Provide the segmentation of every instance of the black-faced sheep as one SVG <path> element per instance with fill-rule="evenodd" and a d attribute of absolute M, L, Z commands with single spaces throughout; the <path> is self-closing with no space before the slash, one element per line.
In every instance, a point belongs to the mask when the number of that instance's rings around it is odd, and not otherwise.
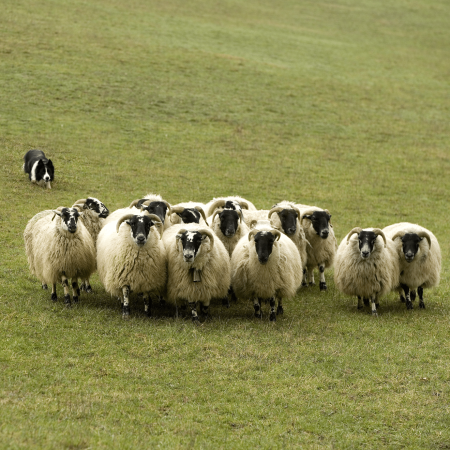
<path fill-rule="evenodd" d="M 55 210 L 49 210 L 39 213 L 28 222 L 24 232 L 25 248 L 30 270 L 42 283 L 44 288 L 48 283 L 52 285 L 51 300 L 57 301 L 56 284 L 62 282 L 64 289 L 64 298 L 67 306 L 71 303 L 69 291 L 68 279 L 72 279 L 73 301 L 78 302 L 79 291 L 77 278 L 86 279 L 95 271 L 95 247 L 92 237 L 83 224 L 79 221 L 80 213 L 76 208 L 59 207 Z"/>
<path fill-rule="evenodd" d="M 294 243 L 286 236 L 278 230 L 272 228 L 268 221 L 257 223 L 253 229 L 239 241 L 232 255 L 231 261 L 232 273 L 232 286 L 238 298 L 253 301 L 256 317 L 261 318 L 261 300 L 269 300 L 270 306 L 270 321 L 276 320 L 276 315 L 283 313 L 282 299 L 286 297 L 290 298 L 294 297 L 302 282 L 302 264 L 300 255 Z M 278 299 L 278 309 L 274 309 Z"/>
<path fill-rule="evenodd" d="M 385 236 L 382 230 L 375 228 L 363 229 L 356 227 L 343 239 L 336 254 L 334 268 L 334 279 L 337 289 L 347 295 L 358 297 L 358 309 L 363 308 L 362 299 L 370 299 L 372 307 L 372 314 L 376 316 L 379 298 L 389 293 L 398 286 L 400 270 L 396 247 L 393 241 Z"/>
<path fill-rule="evenodd" d="M 416 290 L 418 291 L 420 308 L 425 308 L 423 297 L 423 289 L 433 287 L 438 285 L 440 280 L 441 260 L 441 253 L 439 244 L 434 234 L 427 229 L 419 225 L 410 223 L 398 223 L 382 229 L 386 236 L 395 242 L 400 264 L 400 285 L 399 289 L 402 301 L 405 301 L 407 309 L 412 309 L 413 305 L 411 300 L 415 299 Z M 405 297 L 401 295 L 403 290 Z"/>

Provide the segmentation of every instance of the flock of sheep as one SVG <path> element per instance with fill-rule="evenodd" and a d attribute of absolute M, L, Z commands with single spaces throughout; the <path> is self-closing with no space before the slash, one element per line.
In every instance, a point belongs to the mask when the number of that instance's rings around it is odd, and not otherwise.
<path fill-rule="evenodd" d="M 92 197 L 76 201 L 72 208 L 64 207 L 40 212 L 29 221 L 24 232 L 25 248 L 30 270 L 41 282 L 44 289 L 51 284 L 53 301 L 57 300 L 56 285 L 61 282 L 64 288 L 64 300 L 67 305 L 71 304 L 69 280 L 71 280 L 73 302 L 77 302 L 81 289 L 91 292 L 89 278 L 96 269 L 106 291 L 121 300 L 123 317 L 130 315 L 130 296 L 132 292 L 143 295 L 146 314 L 151 317 L 153 300 L 190 307 L 193 321 L 199 321 L 199 314 L 207 315 L 211 300 L 218 299 L 227 307 L 231 298 L 253 302 L 256 317 L 262 318 L 261 301 L 268 301 L 270 305 L 269 320 L 274 321 L 283 311 L 283 298 L 293 298 L 301 286 L 314 285 L 314 268 L 319 270 L 321 291 L 326 290 L 325 269 L 334 266 L 335 285 L 343 293 L 358 297 L 358 309 L 369 305 L 376 316 L 379 298 L 396 289 L 409 310 L 418 292 L 420 307 L 424 308 L 423 289 L 438 285 L 440 276 L 441 256 L 439 245 L 433 233 L 418 225 L 403 223 L 392 225 L 383 230 L 375 228 L 353 228 L 337 247 L 329 210 L 287 201 L 280 202 L 268 210 L 259 210 L 250 202 L 238 196 L 215 198 L 206 204 L 193 202 L 171 205 L 159 195 L 150 194 L 111 214 L 102 202 Z"/>

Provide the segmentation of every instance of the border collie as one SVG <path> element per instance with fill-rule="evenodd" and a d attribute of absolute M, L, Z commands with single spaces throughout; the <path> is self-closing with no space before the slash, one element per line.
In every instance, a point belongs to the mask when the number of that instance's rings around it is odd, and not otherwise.
<path fill-rule="evenodd" d="M 54 178 L 54 168 L 53 164 L 51 160 L 46 158 L 45 154 L 41 151 L 36 149 L 32 149 L 27 152 L 24 157 L 24 163 L 23 168 L 24 172 L 29 174 L 29 178 L 32 182 L 37 184 L 41 186 L 45 186 L 51 190 L 51 182 Z"/>

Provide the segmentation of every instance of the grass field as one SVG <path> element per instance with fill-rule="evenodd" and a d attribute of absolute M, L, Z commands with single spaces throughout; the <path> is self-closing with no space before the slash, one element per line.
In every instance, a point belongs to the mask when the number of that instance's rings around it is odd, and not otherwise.
<path fill-rule="evenodd" d="M 0 200 L 0 449 L 59 448 L 72 449 L 105 448 L 306 448 L 375 448 L 450 449 L 450 301 L 448 197 L 450 190 L 450 3 L 436 0 L 261 1 L 99 0 L 3 0 L 0 24 L 0 133 L 2 186 Z M 108 296 L 94 275 L 92 296 L 83 295 L 79 305 L 67 310 L 61 301 L 55 304 L 28 271 L 22 235 L 26 222 L 40 210 L 69 205 L 89 195 L 100 198 L 112 211 L 149 192 L 160 193 L 170 203 L 192 200 L 207 202 L 215 196 L 239 194 L 264 209 L 283 199 L 329 208 L 339 242 L 353 226 L 381 227 L 400 221 L 419 223 L 435 232 L 441 244 L 443 264 L 440 288 L 425 293 L 426 310 L 407 311 L 394 294 L 382 300 L 378 319 L 356 309 L 356 300 L 338 294 L 328 271 L 328 293 L 308 287 L 285 305 L 285 314 L 272 324 L 266 312 L 262 321 L 254 320 L 252 304 L 212 305 L 212 319 L 195 328 L 189 318 L 174 319 L 170 310 L 155 309 L 155 318 L 146 320 L 140 300 L 131 299 L 132 319 L 123 322 L 117 300 Z M 30 148 L 41 148 L 56 164 L 56 178 L 51 191 L 31 185 L 21 169 L 23 155 Z"/>

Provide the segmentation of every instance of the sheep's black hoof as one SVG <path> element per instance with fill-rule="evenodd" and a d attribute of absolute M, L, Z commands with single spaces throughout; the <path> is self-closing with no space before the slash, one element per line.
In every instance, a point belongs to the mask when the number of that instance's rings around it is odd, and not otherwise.
<path fill-rule="evenodd" d="M 307 287 L 308 285 L 308 283 L 304 281 L 302 281 L 302 285 L 301 283 L 302 287 Z"/>
<path fill-rule="evenodd" d="M 416 291 L 411 290 L 410 293 L 410 299 L 413 303 L 415 301 L 416 297 Z"/>
<path fill-rule="evenodd" d="M 64 302 L 67 307 L 70 307 L 71 306 L 71 302 L 70 295 L 68 294 L 66 295 L 64 295 Z"/>
<path fill-rule="evenodd" d="M 78 296 L 73 296 L 73 301 L 74 303 L 78 303 L 79 299 L 78 300 Z"/>
<path fill-rule="evenodd" d="M 367 307 L 371 306 L 370 305 L 370 302 L 368 298 L 363 298 L 364 305 Z"/>
<path fill-rule="evenodd" d="M 413 309 L 413 305 L 411 301 L 407 301 L 406 304 L 407 310 L 411 310 Z"/>
<path fill-rule="evenodd" d="M 122 310 L 122 315 L 123 319 L 128 319 L 130 315 L 130 309 L 129 305 L 125 306 L 124 304 Z"/>
<path fill-rule="evenodd" d="M 419 302 L 419 306 L 421 309 L 425 309 L 425 305 L 423 301 L 421 301 Z"/>
<path fill-rule="evenodd" d="M 43 290 L 47 290 L 48 288 L 47 284 L 42 284 L 42 288 Z"/>
<path fill-rule="evenodd" d="M 327 287 L 326 282 L 320 282 L 320 291 L 326 291 L 327 289 Z"/>
<path fill-rule="evenodd" d="M 406 301 L 405 297 L 402 295 L 400 297 L 400 301 L 403 303 L 407 302 Z"/>
<path fill-rule="evenodd" d="M 200 324 L 199 319 L 199 317 L 197 316 L 193 316 L 192 318 L 192 322 L 196 325 L 199 325 Z"/>
<path fill-rule="evenodd" d="M 276 321 L 276 314 L 275 312 L 271 312 L 269 316 L 269 320 L 272 321 Z"/>
<path fill-rule="evenodd" d="M 310 281 L 309 286 L 315 286 L 316 285 L 315 282 L 311 282 Z"/>
<path fill-rule="evenodd" d="M 230 306 L 229 300 L 228 297 L 229 296 L 225 297 L 222 300 L 222 305 L 226 307 L 227 308 L 231 307 Z"/>
<path fill-rule="evenodd" d="M 277 315 L 283 315 L 284 311 L 282 306 L 280 304 L 277 308 Z"/>
<path fill-rule="evenodd" d="M 85 288 L 86 293 L 93 293 L 93 290 L 90 285 L 86 285 L 88 286 L 86 287 Z"/>
<path fill-rule="evenodd" d="M 262 318 L 262 316 L 261 312 L 255 312 L 255 318 L 260 319 Z"/>
<path fill-rule="evenodd" d="M 52 293 L 51 296 L 51 300 L 54 302 L 58 301 L 57 300 L 57 295 L 56 293 Z"/>
<path fill-rule="evenodd" d="M 80 290 L 78 287 L 76 291 L 78 297 L 79 295 L 80 297 L 81 292 L 80 294 Z"/>

